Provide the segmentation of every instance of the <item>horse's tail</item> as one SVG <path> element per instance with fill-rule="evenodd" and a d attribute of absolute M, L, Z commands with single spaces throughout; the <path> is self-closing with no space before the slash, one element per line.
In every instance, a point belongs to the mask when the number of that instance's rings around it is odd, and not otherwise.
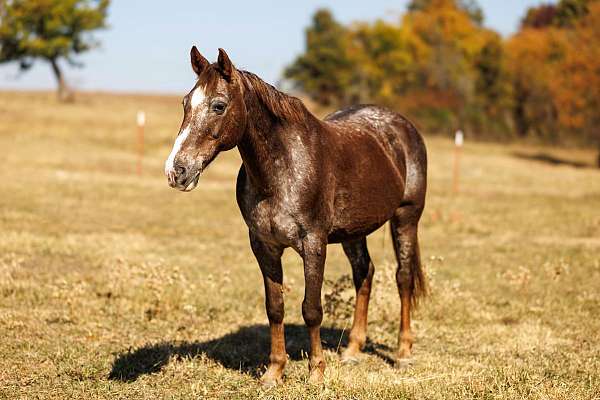
<path fill-rule="evenodd" d="M 425 296 L 428 292 L 428 288 L 425 275 L 420 258 L 420 253 L 417 230 L 417 225 L 411 223 L 405 224 L 401 217 L 394 216 L 391 220 L 390 226 L 394 248 L 398 264 L 396 275 L 396 280 L 401 297 L 410 298 L 411 304 L 416 305 L 419 299 Z M 401 213 L 407 210 L 406 209 L 398 212 Z"/>
<path fill-rule="evenodd" d="M 402 126 L 406 133 L 406 139 L 403 144 L 406 167 L 406 175 L 404 196 L 400 206 L 396 211 L 390 222 L 396 257 L 398 262 L 397 283 L 401 295 L 409 296 L 412 304 L 416 305 L 418 299 L 426 295 L 428 290 L 425 274 L 421 263 L 418 239 L 418 226 L 425 204 L 427 180 L 427 155 L 426 148 L 423 138 L 414 126 L 402 116 Z"/>

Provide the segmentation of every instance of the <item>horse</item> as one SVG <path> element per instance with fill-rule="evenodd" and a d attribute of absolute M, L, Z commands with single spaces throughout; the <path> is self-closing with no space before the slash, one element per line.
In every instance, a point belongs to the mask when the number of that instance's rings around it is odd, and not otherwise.
<path fill-rule="evenodd" d="M 310 338 L 309 383 L 322 385 L 326 364 L 320 340 L 320 327 L 323 317 L 321 296 L 327 247 L 329 243 L 340 243 L 350 263 L 356 292 L 355 309 L 347 347 L 341 354 L 343 362 L 356 362 L 367 339 L 367 315 L 374 270 L 365 237 L 389 221 L 397 264 L 396 281 L 400 299 L 400 326 L 395 364 L 402 367 L 410 364 L 413 339 L 410 326 L 411 309 L 426 291 L 426 283 L 420 260 L 418 238 L 418 225 L 425 203 L 427 172 L 427 158 L 424 140 L 412 123 L 398 113 L 373 105 L 352 106 L 333 113 L 322 120 L 314 116 L 299 99 L 283 93 L 250 72 L 236 68 L 225 51 L 220 48 L 217 61 L 211 64 L 194 46 L 190 50 L 191 66 L 196 75 L 195 85 L 183 99 L 184 118 L 170 154 L 165 162 L 165 174 L 171 187 L 188 192 L 197 186 L 200 176 L 220 152 L 237 148 L 242 160 L 236 183 L 236 200 L 249 232 L 250 246 L 263 275 L 266 308 L 271 338 L 269 364 L 261 379 L 264 386 L 281 384 L 287 357 L 285 346 L 282 253 L 287 247 L 295 250 L 303 260 L 305 285 L 302 313 Z"/>

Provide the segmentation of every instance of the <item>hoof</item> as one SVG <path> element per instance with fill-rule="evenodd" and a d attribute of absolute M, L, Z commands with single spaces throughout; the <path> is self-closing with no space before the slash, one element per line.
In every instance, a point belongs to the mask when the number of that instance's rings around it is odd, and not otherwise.
<path fill-rule="evenodd" d="M 360 363 L 360 361 L 358 357 L 354 356 L 342 356 L 341 360 L 342 364 L 349 365 L 356 365 Z"/>
<path fill-rule="evenodd" d="M 320 369 L 316 368 L 311 371 L 309 376 L 308 383 L 315 386 L 319 386 L 323 385 L 324 381 L 324 373 Z"/>
<path fill-rule="evenodd" d="M 308 384 L 315 385 L 319 386 L 323 384 L 324 380 L 324 372 L 326 368 L 326 364 L 324 358 L 317 358 L 309 361 L 309 373 Z"/>
<path fill-rule="evenodd" d="M 261 386 L 266 389 L 272 388 L 281 384 L 282 384 L 282 380 L 280 377 L 279 379 L 273 378 L 266 378 L 263 376 L 260 380 Z"/>
<path fill-rule="evenodd" d="M 273 379 L 262 379 L 262 377 L 260 381 L 262 388 L 267 389 L 269 389 L 277 386 L 281 384 L 282 383 L 281 380 Z"/>
<path fill-rule="evenodd" d="M 341 356 L 341 362 L 345 364 L 355 364 L 359 363 L 361 354 L 361 348 L 363 347 L 364 343 L 362 345 L 351 341 L 348 346 L 343 352 Z"/>
<path fill-rule="evenodd" d="M 360 361 L 360 353 L 358 352 L 345 351 L 341 356 L 341 361 L 343 364 L 352 365 L 358 364 Z"/>
<path fill-rule="evenodd" d="M 404 370 L 402 369 L 407 369 L 413 366 L 414 362 L 412 358 L 398 358 L 395 362 L 394 367 L 397 369 Z"/>
<path fill-rule="evenodd" d="M 260 379 L 261 386 L 264 388 L 270 388 L 274 387 L 283 383 L 283 379 L 282 374 L 278 374 L 270 370 L 267 370 L 262 376 Z"/>

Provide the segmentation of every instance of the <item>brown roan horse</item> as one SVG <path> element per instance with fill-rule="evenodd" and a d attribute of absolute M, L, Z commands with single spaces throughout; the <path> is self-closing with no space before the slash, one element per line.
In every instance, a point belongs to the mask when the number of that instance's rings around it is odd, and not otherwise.
<path fill-rule="evenodd" d="M 341 243 L 351 265 L 356 293 L 356 305 L 348 346 L 342 354 L 343 361 L 356 361 L 366 341 L 367 312 L 374 270 L 367 247 L 366 237 L 389 220 L 397 264 L 396 280 L 401 302 L 399 344 L 397 363 L 404 366 L 410 359 L 413 340 L 410 329 L 410 311 L 417 298 L 426 291 L 421 267 L 417 235 L 418 223 L 424 207 L 426 188 L 426 151 L 423 139 L 411 123 L 395 112 L 372 105 L 355 106 L 338 111 L 321 120 L 312 115 L 299 99 L 284 94 L 251 73 L 236 69 L 225 52 L 219 48 L 218 62 L 210 64 L 194 46 L 191 50 L 191 64 L 197 78 L 194 88 L 183 98 L 184 118 L 172 151 L 166 162 L 165 171 L 170 187 L 189 192 L 196 186 L 200 175 L 220 152 L 237 147 L 243 162 L 237 178 L 237 202 L 249 230 L 250 245 L 263 274 L 271 341 L 270 364 L 261 379 L 266 386 L 281 382 L 287 358 L 284 335 L 283 275 L 281 257 L 285 248 L 292 247 L 303 259 L 305 288 L 302 312 L 310 336 L 309 381 L 317 384 L 323 381 L 325 363 L 320 336 L 322 317 L 321 292 L 328 243 Z"/>

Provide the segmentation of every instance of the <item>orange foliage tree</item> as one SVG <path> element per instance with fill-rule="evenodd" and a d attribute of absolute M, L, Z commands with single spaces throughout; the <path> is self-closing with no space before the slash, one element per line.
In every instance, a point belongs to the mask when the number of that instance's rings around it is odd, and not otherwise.
<path fill-rule="evenodd" d="M 509 40 L 506 44 L 509 70 L 513 81 L 513 113 L 515 128 L 520 136 L 535 135 L 548 141 L 554 141 L 558 140 L 557 119 L 558 111 L 553 96 L 551 82 L 562 59 L 565 45 L 563 32 L 555 28 L 543 29 L 525 28 Z"/>
<path fill-rule="evenodd" d="M 287 70 L 286 74 L 299 88 L 316 100 L 329 105 L 341 106 L 358 102 L 376 102 L 402 111 L 414 119 L 421 127 L 430 132 L 448 132 L 458 128 L 482 137 L 509 138 L 514 135 L 555 143 L 600 141 L 600 0 L 561 0 L 556 4 L 547 4 L 531 8 L 523 19 L 521 29 L 506 40 L 497 33 L 483 26 L 481 10 L 473 0 L 413 0 L 404 15 L 397 21 L 356 22 L 349 25 L 338 24 L 329 11 L 317 11 L 312 26 L 307 29 L 307 49 Z"/>
<path fill-rule="evenodd" d="M 541 6 L 529 10 L 523 21 L 522 29 L 507 41 L 506 45 L 514 91 L 513 112 L 516 130 L 523 136 L 532 135 L 554 143 L 567 142 L 595 142 L 600 149 L 600 0 L 562 0 L 556 5 Z"/>
<path fill-rule="evenodd" d="M 586 139 L 595 141 L 600 152 L 600 1 L 589 5 L 589 13 L 578 21 L 573 30 L 566 33 L 566 40 L 570 43 L 576 43 L 576 45 L 565 46 L 563 58 L 557 67 L 557 73 L 550 83 L 558 112 L 558 121 L 564 130 L 578 133 Z M 600 154 L 597 161 L 600 168 Z"/>

